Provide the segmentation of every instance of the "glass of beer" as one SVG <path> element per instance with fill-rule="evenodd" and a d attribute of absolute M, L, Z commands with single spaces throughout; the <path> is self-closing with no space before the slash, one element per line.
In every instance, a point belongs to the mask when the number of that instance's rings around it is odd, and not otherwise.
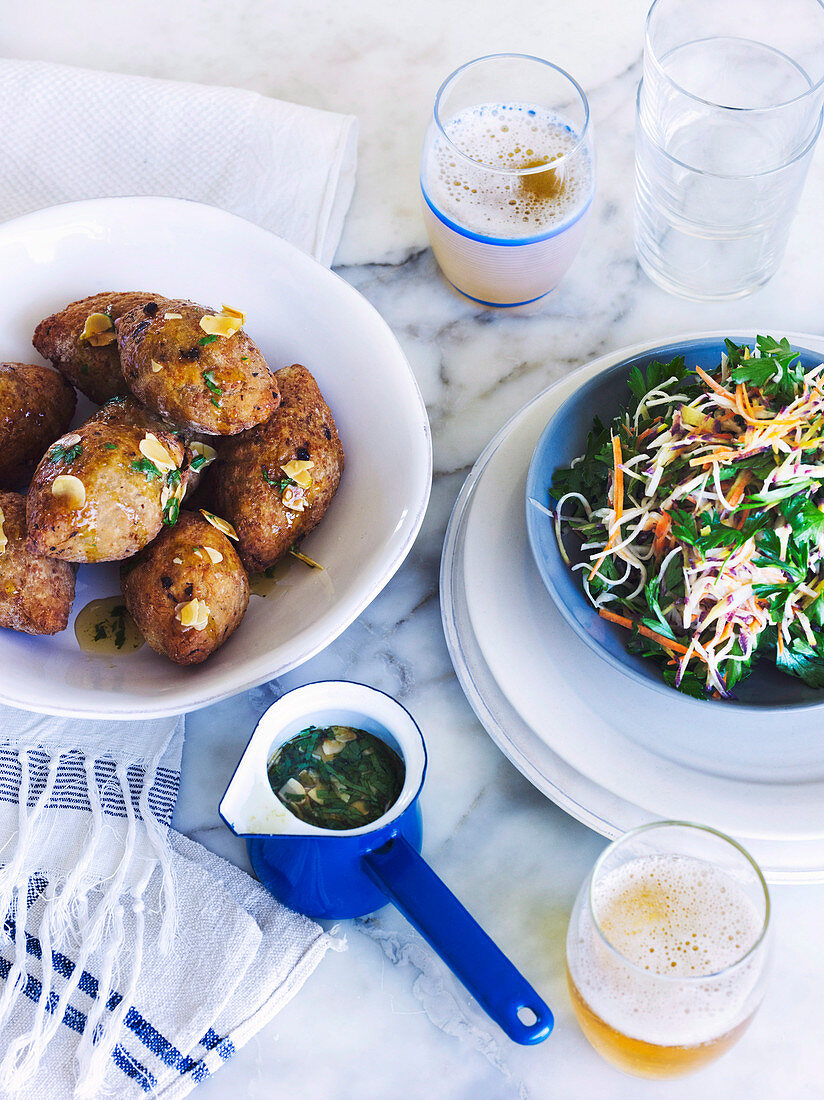
<path fill-rule="evenodd" d="M 763 997 L 769 950 L 770 895 L 758 866 L 739 844 L 716 830 L 685 822 L 661 822 L 639 827 L 620 838 L 605 849 L 576 899 L 567 936 L 567 977 L 574 1010 L 587 1039 L 601 1055 L 625 1072 L 642 1077 L 663 1078 L 691 1073 L 720 1056 L 735 1043 L 749 1024 Z"/>
<path fill-rule="evenodd" d="M 588 100 L 574 78 L 550 62 L 523 54 L 499 54 L 471 61 L 449 76 L 438 91 L 423 150 L 421 174 L 424 219 L 434 254 L 447 280 L 464 295 L 487 306 L 516 306 L 534 302 L 556 287 L 579 250 L 595 189 L 595 168 Z"/>

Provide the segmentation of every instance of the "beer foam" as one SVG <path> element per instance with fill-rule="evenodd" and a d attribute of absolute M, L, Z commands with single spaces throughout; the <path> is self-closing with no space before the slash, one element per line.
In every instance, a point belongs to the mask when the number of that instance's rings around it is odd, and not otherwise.
<path fill-rule="evenodd" d="M 559 114 L 526 103 L 482 104 L 459 113 L 443 125 L 449 140 L 477 165 L 465 160 L 438 134 L 424 162 L 423 184 L 430 201 L 450 219 L 479 234 L 505 238 L 529 237 L 556 230 L 574 219 L 590 199 L 595 182 L 591 155 L 583 143 L 576 151 L 580 136 L 569 121 Z M 483 166 L 494 169 L 528 169 L 547 164 L 546 170 L 518 175 L 485 171 Z"/>
<path fill-rule="evenodd" d="M 582 997 L 602 1020 L 624 1034 L 660 1046 L 693 1046 L 722 1036 L 747 1019 L 758 1003 L 753 997 L 761 970 L 759 959 L 741 961 L 759 937 L 763 921 L 754 903 L 736 880 L 712 864 L 687 856 L 659 855 L 633 859 L 601 877 L 593 892 L 593 908 L 605 936 L 616 952 L 610 951 L 594 928 L 586 905 L 581 908 L 575 928 L 571 924 L 567 945 L 570 976 Z"/>

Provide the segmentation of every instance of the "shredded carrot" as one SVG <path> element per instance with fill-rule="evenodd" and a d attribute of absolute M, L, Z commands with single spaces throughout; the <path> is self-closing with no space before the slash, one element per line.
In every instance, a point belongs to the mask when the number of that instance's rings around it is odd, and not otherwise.
<path fill-rule="evenodd" d="M 742 383 L 738 383 L 736 387 L 736 403 L 741 414 L 746 419 L 751 420 L 755 419 L 753 416 L 753 411 L 746 386 Z"/>
<path fill-rule="evenodd" d="M 623 511 L 623 482 L 622 455 L 620 439 L 616 434 L 612 438 L 613 461 L 614 465 L 613 498 L 614 518 L 616 522 L 621 518 Z"/>
<path fill-rule="evenodd" d="M 711 388 L 720 395 L 730 400 L 733 400 L 733 395 L 719 384 L 699 366 L 696 366 L 696 372 L 705 382 Z"/>
<path fill-rule="evenodd" d="M 742 498 L 745 490 L 752 478 L 752 471 L 749 469 L 743 469 L 738 472 L 730 491 L 727 495 L 727 500 L 731 505 L 736 506 Z"/>
<path fill-rule="evenodd" d="M 599 607 L 598 612 L 600 616 L 611 622 L 629 629 L 636 627 L 639 633 L 657 642 L 667 650 L 685 654 L 689 651 L 682 644 L 654 631 L 642 624 L 636 623 L 628 618 Z"/>
<path fill-rule="evenodd" d="M 668 512 L 663 511 L 655 526 L 655 530 L 653 542 L 653 553 L 657 559 L 660 557 L 671 528 L 671 517 Z"/>
<path fill-rule="evenodd" d="M 784 643 L 783 634 L 782 630 L 779 628 L 777 635 L 777 651 L 779 655 L 783 655 L 785 647 Z"/>
<path fill-rule="evenodd" d="M 687 654 L 687 647 L 654 631 L 642 624 L 638 624 L 637 629 L 643 635 L 651 639 L 656 641 L 666 649 L 684 654 Z"/>
<path fill-rule="evenodd" d="M 722 462 L 734 460 L 742 456 L 740 451 L 725 450 L 711 452 L 711 454 L 700 456 L 690 460 L 689 467 L 706 465 L 710 465 L 718 461 Z"/>
<path fill-rule="evenodd" d="M 599 608 L 598 612 L 600 616 L 609 621 L 617 624 L 623 626 L 628 629 L 632 629 L 634 623 L 629 618 L 622 616 L 603 608 Z"/>
<path fill-rule="evenodd" d="M 636 442 L 640 443 L 651 434 L 657 430 L 657 426 L 661 421 L 662 417 L 658 416 L 652 421 L 651 425 L 638 436 Z"/>
<path fill-rule="evenodd" d="M 614 531 L 610 533 L 606 544 L 602 552 L 592 567 L 588 575 L 590 580 L 595 575 L 617 541 L 616 534 L 619 530 L 617 525 L 623 513 L 623 500 L 624 494 L 621 444 L 618 435 L 613 435 L 612 439 L 613 461 L 613 493 Z"/>

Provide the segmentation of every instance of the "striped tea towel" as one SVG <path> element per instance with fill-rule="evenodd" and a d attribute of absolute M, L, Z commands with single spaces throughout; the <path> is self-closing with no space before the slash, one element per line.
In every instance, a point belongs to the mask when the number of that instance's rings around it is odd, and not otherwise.
<path fill-rule="evenodd" d="M 49 718 L 2 707 L 0 755 L 0 914 L 6 914 L 0 940 L 0 1095 L 31 1100 L 138 1096 L 151 1092 L 180 1098 L 211 1073 L 287 1001 L 333 942 L 316 924 L 283 908 L 249 877 L 168 828 L 177 793 L 183 732 L 182 719 L 110 723 Z"/>
<path fill-rule="evenodd" d="M 223 208 L 269 229 L 329 266 L 332 262 L 355 185 L 357 121 L 352 117 L 285 102 L 243 90 L 99 72 L 37 61 L 0 59 L 0 221 L 62 202 L 91 198 L 146 195 L 191 199 Z"/>

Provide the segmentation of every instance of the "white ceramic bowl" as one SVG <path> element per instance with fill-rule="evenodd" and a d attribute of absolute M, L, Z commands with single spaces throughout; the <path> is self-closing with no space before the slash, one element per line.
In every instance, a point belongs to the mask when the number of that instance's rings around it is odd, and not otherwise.
<path fill-rule="evenodd" d="M 431 484 L 432 458 L 428 419 L 414 376 L 392 332 L 371 305 L 344 281 L 295 248 L 249 222 L 207 206 L 174 199 L 132 198 L 89 201 L 51 208 L 0 226 L 0 361 L 39 362 L 30 340 L 38 320 L 70 302 L 100 290 L 145 290 L 219 306 L 224 301 L 247 312 L 246 328 L 274 369 L 300 361 L 313 372 L 335 416 L 347 459 L 340 489 L 321 524 L 305 539 L 302 549 L 325 568 L 317 572 L 294 560 L 285 579 L 265 599 L 254 595 L 240 629 L 214 656 L 197 668 L 180 668 L 145 647 L 130 656 L 111 658 L 83 653 L 74 636 L 74 614 L 66 632 L 52 637 L 31 637 L 0 628 L 0 700 L 27 709 L 72 716 L 129 718 L 169 714 L 202 707 L 281 674 L 309 659 L 341 633 L 382 589 L 404 560 L 422 523 Z M 80 567 L 74 613 L 95 598 L 119 593 L 117 565 Z M 81 401 L 82 419 L 90 409 Z"/>

